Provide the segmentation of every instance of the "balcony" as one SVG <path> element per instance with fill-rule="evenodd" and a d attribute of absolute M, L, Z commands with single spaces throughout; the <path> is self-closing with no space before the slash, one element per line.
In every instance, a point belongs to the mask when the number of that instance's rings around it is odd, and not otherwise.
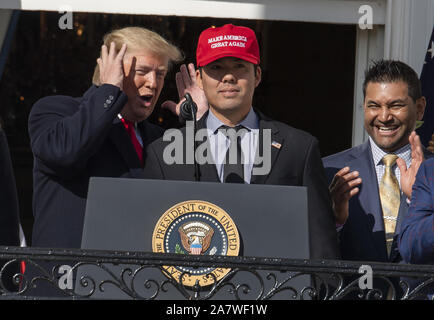
<path fill-rule="evenodd" d="M 5 262 L 1 270 L 0 299 L 45 299 L 49 298 L 78 300 L 95 298 L 99 299 L 112 298 L 151 300 L 166 299 L 175 295 L 176 299 L 197 300 L 221 299 L 242 300 L 268 300 L 272 299 L 299 300 L 339 300 L 343 299 L 392 300 L 404 300 L 427 299 L 427 290 L 434 285 L 434 265 L 418 265 L 329 260 L 304 260 L 254 257 L 206 256 L 92 250 L 0 247 L 0 259 Z M 210 270 L 193 283 L 190 280 L 195 270 Z M 41 285 L 53 292 L 53 296 L 33 292 Z M 17 268 L 25 262 L 25 270 L 24 274 Z M 176 267 L 180 272 L 172 273 L 170 266 Z M 226 270 L 220 278 L 217 270 Z"/>

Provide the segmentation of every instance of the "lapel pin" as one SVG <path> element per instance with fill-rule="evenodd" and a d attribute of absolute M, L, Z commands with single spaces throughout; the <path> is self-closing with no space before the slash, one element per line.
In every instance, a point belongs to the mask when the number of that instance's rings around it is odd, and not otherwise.
<path fill-rule="evenodd" d="M 279 143 L 275 141 L 273 141 L 271 145 L 276 148 L 279 149 L 280 149 L 282 145 Z"/>

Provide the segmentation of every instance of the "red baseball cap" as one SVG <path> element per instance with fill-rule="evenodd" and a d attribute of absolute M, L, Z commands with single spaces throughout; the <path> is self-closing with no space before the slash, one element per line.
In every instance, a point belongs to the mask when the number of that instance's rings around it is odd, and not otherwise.
<path fill-rule="evenodd" d="M 196 54 L 197 64 L 198 68 L 204 66 L 218 59 L 225 57 L 234 57 L 242 59 L 252 63 L 256 65 L 260 63 L 259 46 L 254 31 L 249 28 L 241 26 L 236 26 L 231 24 L 227 24 L 221 27 L 212 27 L 205 30 L 200 34 Z"/>

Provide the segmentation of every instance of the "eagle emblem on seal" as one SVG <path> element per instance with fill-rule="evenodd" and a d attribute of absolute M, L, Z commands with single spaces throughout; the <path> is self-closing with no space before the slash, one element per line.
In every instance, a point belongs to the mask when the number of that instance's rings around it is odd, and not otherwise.
<path fill-rule="evenodd" d="M 201 200 L 189 200 L 177 203 L 165 211 L 156 224 L 152 238 L 152 246 L 153 252 L 185 255 L 186 254 L 200 257 L 205 255 L 210 256 L 216 255 L 229 256 L 238 256 L 241 244 L 240 237 L 235 223 L 231 218 L 228 212 L 213 203 Z M 177 281 L 187 288 L 192 287 L 197 285 L 206 287 L 224 277 L 232 269 L 226 268 L 219 268 L 212 266 L 204 266 L 200 267 L 190 266 L 163 266 L 163 273 L 168 277 Z M 208 275 L 212 274 L 212 280 Z"/>
<path fill-rule="evenodd" d="M 200 221 L 194 221 L 192 222 L 188 222 L 182 225 L 178 229 L 183 247 L 191 254 L 195 255 L 199 255 L 205 252 L 209 248 L 214 231 L 212 227 L 205 223 Z"/>

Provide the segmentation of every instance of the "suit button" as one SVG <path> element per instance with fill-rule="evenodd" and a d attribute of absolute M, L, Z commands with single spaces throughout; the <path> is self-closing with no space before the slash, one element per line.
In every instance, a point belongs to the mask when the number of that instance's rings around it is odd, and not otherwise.
<path fill-rule="evenodd" d="M 108 108 L 108 107 L 107 103 L 104 103 L 104 108 Z"/>
<path fill-rule="evenodd" d="M 108 100 L 107 98 L 106 102 L 107 104 L 111 104 L 112 102 L 112 100 Z"/>
<path fill-rule="evenodd" d="M 109 97 L 110 100 L 113 100 L 114 98 L 113 94 L 112 96 L 111 94 Z"/>

